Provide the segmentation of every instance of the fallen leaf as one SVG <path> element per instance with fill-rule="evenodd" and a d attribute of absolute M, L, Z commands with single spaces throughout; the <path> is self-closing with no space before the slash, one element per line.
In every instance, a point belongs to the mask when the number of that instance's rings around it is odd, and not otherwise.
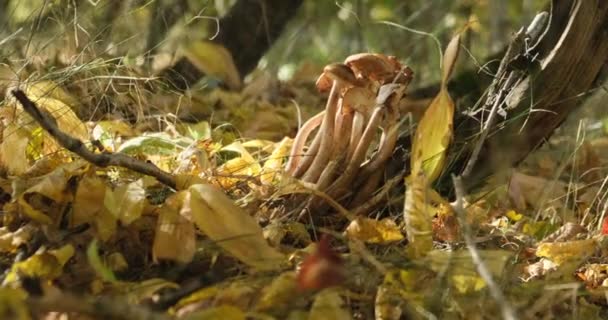
<path fill-rule="evenodd" d="M 345 232 L 348 237 L 357 239 L 368 243 L 385 244 L 401 240 L 404 238 L 399 228 L 393 219 L 387 218 L 380 220 L 362 217 L 358 217 L 349 224 Z"/>
<path fill-rule="evenodd" d="M 204 184 L 194 184 L 188 189 L 188 193 L 185 197 L 183 206 L 180 212 L 183 216 L 194 221 L 198 228 L 221 247 L 245 264 L 260 270 L 274 270 L 280 268 L 281 264 L 285 260 L 285 256 L 269 246 L 263 236 L 262 229 L 254 219 L 240 208 L 220 190 L 213 186 Z"/>
<path fill-rule="evenodd" d="M 352 319 L 350 313 L 344 305 L 344 302 L 337 289 L 333 288 L 325 289 L 318 293 L 315 297 L 308 319 L 311 320 L 331 319 L 340 320 Z"/>
<path fill-rule="evenodd" d="M 535 256 L 547 258 L 559 266 L 566 262 L 574 261 L 593 254 L 598 247 L 597 240 L 590 238 L 590 239 L 567 241 L 568 242 L 548 242 L 539 244 Z"/>

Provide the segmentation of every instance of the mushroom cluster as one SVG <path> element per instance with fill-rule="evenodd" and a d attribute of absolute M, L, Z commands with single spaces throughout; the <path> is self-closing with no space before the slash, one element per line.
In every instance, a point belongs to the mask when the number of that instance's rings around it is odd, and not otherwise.
<path fill-rule="evenodd" d="M 294 177 L 315 185 L 316 189 L 324 192 L 344 205 L 351 206 L 357 205 L 368 199 L 381 181 L 386 163 L 392 155 L 398 136 L 399 116 L 398 103 L 404 95 L 405 90 L 412 77 L 411 69 L 400 64 L 395 57 L 380 54 L 362 53 L 349 56 L 344 62 L 327 65 L 316 83 L 317 89 L 322 93 L 330 91 L 325 109 L 307 121 L 301 128 L 295 138 L 286 168 L 286 172 Z"/>

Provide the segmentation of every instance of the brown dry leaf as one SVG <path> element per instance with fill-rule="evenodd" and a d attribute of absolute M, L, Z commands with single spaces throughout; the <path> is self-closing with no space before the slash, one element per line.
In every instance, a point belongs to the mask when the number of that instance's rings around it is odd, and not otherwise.
<path fill-rule="evenodd" d="M 86 223 L 91 223 L 95 228 L 98 238 L 102 241 L 106 241 L 115 233 L 117 225 L 117 219 L 108 211 L 104 205 L 104 200 L 107 187 L 104 180 L 94 175 L 87 175 L 79 181 L 79 186 L 74 197 L 73 208 L 70 225 L 73 227 Z"/>
<path fill-rule="evenodd" d="M 412 147 L 411 166 L 412 170 L 411 175 L 415 176 L 422 173 L 427 177 L 429 186 L 437 179 L 444 168 L 447 150 L 452 138 L 454 109 L 455 109 L 454 103 L 447 90 L 447 83 L 451 74 L 454 64 L 457 58 L 460 44 L 460 35 L 456 35 L 449 44 L 444 55 L 443 60 L 442 82 L 439 94 L 434 98 L 424 114 L 417 127 Z"/>
<path fill-rule="evenodd" d="M 539 244 L 535 256 L 547 258 L 559 266 L 566 262 L 575 261 L 590 255 L 598 248 L 598 243 L 596 239 L 591 238 L 591 239 L 568 241 L 569 242 L 543 243 Z"/>
<path fill-rule="evenodd" d="M 393 242 L 402 240 L 404 238 L 399 228 L 393 219 L 387 218 L 380 220 L 362 217 L 358 217 L 349 224 L 345 232 L 348 237 L 360 240 L 367 243 L 386 244 Z"/>
<path fill-rule="evenodd" d="M 239 207 L 221 191 L 214 186 L 203 184 L 196 184 L 189 187 L 180 213 L 195 222 L 200 229 L 220 246 L 245 264 L 261 270 L 273 270 L 280 268 L 281 264 L 285 259 L 284 255 L 268 245 L 263 236 L 262 228 L 258 224 L 255 219 Z"/>
<path fill-rule="evenodd" d="M 116 219 L 120 220 L 122 224 L 127 225 L 140 218 L 144 210 L 146 203 L 146 195 L 143 178 L 127 184 L 120 185 L 115 190 L 106 189 L 103 203 L 108 212 L 113 215 Z"/>
<path fill-rule="evenodd" d="M 531 176 L 515 171 L 512 172 L 508 193 L 511 199 L 519 210 L 525 209 L 526 205 L 530 205 L 536 208 L 551 206 L 555 208 L 561 208 L 566 199 L 565 195 L 569 186 L 565 183 L 560 181 L 546 179 L 541 177 Z"/>
<path fill-rule="evenodd" d="M 329 288 L 323 290 L 317 294 L 311 308 L 308 320 L 315 320 L 330 319 L 341 320 L 352 319 L 349 311 L 345 308 L 343 299 L 340 295 L 339 290 L 335 288 Z"/>
<path fill-rule="evenodd" d="M 195 243 L 196 238 L 194 224 L 179 213 L 183 202 L 186 192 L 180 192 L 167 199 L 161 208 L 159 213 L 153 245 L 152 252 L 154 260 L 164 259 L 186 263 L 190 262 L 194 256 L 196 248 Z"/>
<path fill-rule="evenodd" d="M 191 43 L 189 47 L 185 51 L 185 56 L 201 71 L 208 75 L 219 78 L 223 82 L 231 89 L 236 90 L 240 89 L 242 86 L 240 75 L 231 55 L 229 51 L 221 45 L 209 41 L 199 40 Z"/>

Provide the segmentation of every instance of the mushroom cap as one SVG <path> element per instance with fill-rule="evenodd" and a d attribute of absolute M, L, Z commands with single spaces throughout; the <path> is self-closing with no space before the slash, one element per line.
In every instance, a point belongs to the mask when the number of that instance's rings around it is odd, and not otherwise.
<path fill-rule="evenodd" d="M 365 78 L 380 82 L 382 84 L 392 82 L 396 75 L 398 75 L 403 68 L 401 64 L 396 57 L 373 53 L 360 53 L 346 57 L 345 64 L 350 67 L 359 78 Z"/>
<path fill-rule="evenodd" d="M 334 63 L 328 65 L 324 68 L 323 72 L 319 77 L 316 82 L 317 89 L 321 92 L 326 92 L 330 90 L 333 84 L 333 81 L 339 81 L 344 82 L 350 85 L 355 86 L 359 84 L 359 80 L 355 76 L 353 72 L 347 65 L 340 63 Z"/>

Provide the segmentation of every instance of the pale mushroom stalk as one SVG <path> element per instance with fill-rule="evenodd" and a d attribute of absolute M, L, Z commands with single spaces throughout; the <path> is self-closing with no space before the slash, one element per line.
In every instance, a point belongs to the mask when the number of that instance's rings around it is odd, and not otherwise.
<path fill-rule="evenodd" d="M 309 149 L 305 155 L 304 150 L 305 144 L 311 132 L 318 127 L 321 123 L 325 113 L 325 111 L 322 111 L 308 120 L 300 129 L 297 134 L 294 140 L 293 145 L 286 168 L 286 173 L 293 174 L 302 157 L 306 157 L 311 156 Z"/>
<path fill-rule="evenodd" d="M 395 119 L 390 119 L 390 123 L 384 133 L 383 133 L 378 151 L 375 153 L 369 161 L 363 164 L 361 172 L 361 179 L 367 179 L 366 177 L 373 173 L 378 171 L 386 162 L 391 156 L 397 143 L 398 138 L 399 134 L 398 129 L 398 123 L 396 123 Z"/>
<path fill-rule="evenodd" d="M 362 135 L 365 128 L 365 117 L 360 111 L 355 111 L 349 142 L 349 145 L 347 153 L 347 157 L 346 158 L 349 162 L 355 151 L 357 145 Z"/>
<path fill-rule="evenodd" d="M 335 119 L 336 112 L 338 108 L 339 93 L 341 85 L 341 81 L 339 79 L 335 79 L 333 83 L 327 104 L 325 116 L 319 132 L 321 136 L 321 141 L 319 149 L 312 162 L 302 179 L 307 182 L 316 182 L 318 179 L 323 169 L 327 165 L 331 152 L 331 148 L 333 143 Z"/>
<path fill-rule="evenodd" d="M 294 170 L 292 176 L 298 178 L 302 176 L 310 166 L 316 155 L 319 149 L 320 144 L 322 139 L 321 129 L 319 129 L 307 151 L 307 156 L 302 158 Z"/>
<path fill-rule="evenodd" d="M 374 110 L 367 126 L 358 144 L 352 157 L 348 163 L 344 172 L 328 189 L 328 194 L 336 199 L 340 198 L 345 192 L 345 187 L 349 185 L 353 181 L 360 166 L 364 159 L 371 142 L 376 133 L 377 128 L 382 118 L 382 114 L 385 109 L 383 105 L 379 105 Z"/>

